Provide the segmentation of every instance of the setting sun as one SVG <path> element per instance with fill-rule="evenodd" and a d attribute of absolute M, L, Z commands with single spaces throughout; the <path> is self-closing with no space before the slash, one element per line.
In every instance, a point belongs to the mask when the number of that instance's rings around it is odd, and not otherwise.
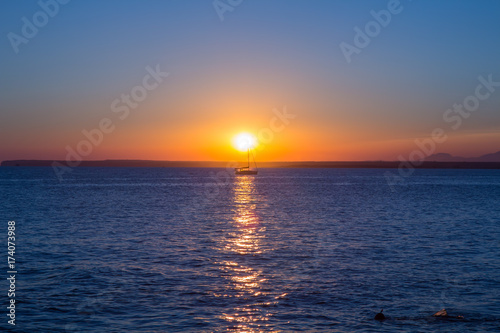
<path fill-rule="evenodd" d="M 245 132 L 237 135 L 233 138 L 233 145 L 237 150 L 242 151 L 246 151 L 255 147 L 257 143 L 257 140 L 254 135 Z"/>

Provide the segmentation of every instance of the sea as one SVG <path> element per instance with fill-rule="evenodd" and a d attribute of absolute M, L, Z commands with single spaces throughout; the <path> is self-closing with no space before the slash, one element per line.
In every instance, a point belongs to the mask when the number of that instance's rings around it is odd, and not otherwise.
<path fill-rule="evenodd" d="M 398 170 L 370 169 L 302 169 L 298 168 L 260 169 L 258 176 L 236 176 L 222 168 L 73 168 L 59 181 L 51 167 L 0 167 L 0 198 L 3 250 L 0 275 L 4 297 L 0 318 L 0 330 L 8 332 L 238 332 L 500 332 L 500 170 L 420 169 L 399 177 L 397 183 L 388 184 L 388 174 L 398 175 Z M 13 225 L 15 253 L 8 253 L 8 222 Z M 431 315 L 445 307 L 450 317 L 438 318 Z M 11 321 L 9 305 L 14 298 L 15 326 Z M 382 308 L 387 320 L 378 321 L 373 318 Z M 13 276 L 15 296 L 8 296 Z"/>

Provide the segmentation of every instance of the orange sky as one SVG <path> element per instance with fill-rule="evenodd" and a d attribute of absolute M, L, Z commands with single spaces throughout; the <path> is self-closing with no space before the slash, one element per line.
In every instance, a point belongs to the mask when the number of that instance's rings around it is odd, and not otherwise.
<path fill-rule="evenodd" d="M 1 67 L 4 83 L 0 92 L 0 159 L 65 159 L 68 147 L 75 149 L 86 139 L 81 131 L 97 129 L 102 119 L 109 118 L 114 127 L 84 159 L 131 159 L 205 161 L 241 160 L 246 156 L 231 146 L 232 137 L 243 131 L 257 135 L 270 128 L 274 109 L 285 108 L 296 117 L 256 151 L 258 161 L 335 161 L 396 160 L 418 148 L 413 141 L 428 139 L 435 128 L 444 128 L 449 140 L 436 146 L 435 153 L 444 152 L 459 156 L 474 157 L 500 150 L 500 88 L 481 88 L 492 93 L 455 129 L 442 118 L 446 111 L 475 93 L 481 77 L 500 83 L 500 47 L 494 43 L 500 22 L 491 2 L 480 5 L 465 3 L 457 7 L 432 2 L 412 4 L 413 9 L 403 12 L 407 19 L 395 21 L 348 63 L 339 46 L 343 42 L 353 42 L 353 27 L 364 22 L 375 5 L 371 2 L 320 2 L 315 7 L 304 1 L 291 6 L 247 4 L 226 22 L 221 22 L 208 3 L 176 1 L 144 5 L 140 2 L 131 2 L 119 7 L 99 3 L 101 20 L 93 22 L 94 8 L 89 2 L 78 4 L 79 8 L 51 21 L 51 25 L 16 53 L 10 47 L 0 48 Z M 123 120 L 111 106 L 113 101 L 155 82 L 148 68 L 170 73 L 153 88 L 146 90 L 147 95 Z M 17 29 L 26 8 L 13 1 L 1 24 L 5 31 Z M 441 16 L 445 10 L 455 10 L 457 15 Z M 470 23 L 465 26 L 459 18 L 466 14 Z"/>

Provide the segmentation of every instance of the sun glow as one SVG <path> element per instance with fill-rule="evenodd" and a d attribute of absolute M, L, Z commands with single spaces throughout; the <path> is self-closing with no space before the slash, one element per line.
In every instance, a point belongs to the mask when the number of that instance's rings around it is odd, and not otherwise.
<path fill-rule="evenodd" d="M 249 133 L 244 132 L 237 135 L 233 138 L 233 145 L 237 150 L 242 151 L 246 151 L 255 147 L 257 143 L 255 136 Z"/>

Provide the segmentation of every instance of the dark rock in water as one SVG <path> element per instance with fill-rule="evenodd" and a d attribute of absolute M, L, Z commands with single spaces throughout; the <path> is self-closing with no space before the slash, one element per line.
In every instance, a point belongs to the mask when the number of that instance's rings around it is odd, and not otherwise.
<path fill-rule="evenodd" d="M 374 319 L 377 320 L 385 320 L 386 318 L 384 314 L 383 313 L 382 314 L 383 310 L 382 308 L 381 311 L 375 315 Z"/>
<path fill-rule="evenodd" d="M 437 312 L 432 315 L 434 317 L 447 317 L 448 315 L 447 311 L 445 310 L 447 309 L 443 309 Z"/>
<path fill-rule="evenodd" d="M 432 315 L 434 317 L 447 318 L 460 319 L 464 319 L 464 317 L 462 316 L 451 316 L 447 313 L 446 309 L 443 309 L 437 312 Z"/>

